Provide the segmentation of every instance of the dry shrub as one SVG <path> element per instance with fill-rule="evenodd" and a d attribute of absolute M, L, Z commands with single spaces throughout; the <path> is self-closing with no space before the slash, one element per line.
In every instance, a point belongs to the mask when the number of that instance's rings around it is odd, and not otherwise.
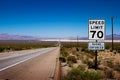
<path fill-rule="evenodd" d="M 107 63 L 106 63 L 108 67 L 113 68 L 114 66 L 113 61 L 107 61 Z"/>
<path fill-rule="evenodd" d="M 59 57 L 59 60 L 62 62 L 66 62 L 66 59 L 63 57 Z"/>
<path fill-rule="evenodd" d="M 69 73 L 65 76 L 65 80 L 99 80 L 100 78 L 100 74 L 96 73 L 98 72 L 89 71 L 85 71 L 81 69 L 78 67 L 79 68 L 74 68 L 68 72 Z"/>
<path fill-rule="evenodd" d="M 68 56 L 67 60 L 69 63 L 69 61 L 73 63 L 77 63 L 77 58 L 76 60 L 75 56 Z"/>
<path fill-rule="evenodd" d="M 120 62 L 118 61 L 114 63 L 114 70 L 119 71 L 120 71 Z"/>
<path fill-rule="evenodd" d="M 114 79 L 114 75 L 115 75 L 113 71 L 114 70 L 109 69 L 105 69 L 104 71 L 106 78 L 110 79 Z"/>

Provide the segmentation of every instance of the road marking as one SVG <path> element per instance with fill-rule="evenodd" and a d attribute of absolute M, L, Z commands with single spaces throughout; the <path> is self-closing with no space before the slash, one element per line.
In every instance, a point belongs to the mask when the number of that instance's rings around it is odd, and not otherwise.
<path fill-rule="evenodd" d="M 37 56 L 31 57 L 24 60 L 18 62 L 14 64 L 13 64 L 1 69 L 0 70 L 1 71 L 5 70 L 14 66 L 26 61 L 38 56 L 39 56 L 38 54 Z"/>
<path fill-rule="evenodd" d="M 30 57 L 21 61 L 20 61 L 8 66 L 1 69 L 0 68 L 0 72 L 7 69 L 15 66 L 26 61 L 36 57 L 44 53 L 46 53 L 53 50 L 54 49 L 50 49 L 50 50 L 43 52 L 40 54 L 38 54 L 32 57 Z"/>

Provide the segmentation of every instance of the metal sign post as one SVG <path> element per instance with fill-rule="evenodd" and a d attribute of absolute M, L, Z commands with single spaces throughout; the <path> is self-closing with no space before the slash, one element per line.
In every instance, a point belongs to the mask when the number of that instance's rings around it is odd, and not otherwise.
<path fill-rule="evenodd" d="M 98 54 L 96 49 L 95 52 L 95 67 L 94 65 L 95 69 L 96 71 L 98 67 L 97 59 L 97 56 Z"/>
<path fill-rule="evenodd" d="M 97 58 L 98 53 L 96 49 L 95 51 L 95 67 L 94 65 L 95 69 L 96 71 L 98 67 Z M 97 43 L 97 40 L 96 41 Z"/>
<path fill-rule="evenodd" d="M 95 63 L 94 65 L 95 71 L 98 67 L 97 59 L 98 51 L 96 50 L 104 50 L 105 48 L 105 47 L 104 43 L 100 41 L 99 43 L 99 40 L 104 40 L 105 38 L 105 20 L 89 20 L 89 26 L 88 27 L 89 31 L 88 29 L 89 36 L 89 40 L 94 40 L 97 42 L 89 42 L 88 47 L 89 50 L 95 50 Z"/>

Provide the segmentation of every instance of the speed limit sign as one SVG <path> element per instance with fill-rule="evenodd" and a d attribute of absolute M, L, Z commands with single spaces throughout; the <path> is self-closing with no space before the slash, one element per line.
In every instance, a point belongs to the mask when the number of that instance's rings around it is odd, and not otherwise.
<path fill-rule="evenodd" d="M 89 20 L 89 27 L 88 25 L 89 29 L 89 40 L 104 40 L 105 38 L 105 20 Z"/>

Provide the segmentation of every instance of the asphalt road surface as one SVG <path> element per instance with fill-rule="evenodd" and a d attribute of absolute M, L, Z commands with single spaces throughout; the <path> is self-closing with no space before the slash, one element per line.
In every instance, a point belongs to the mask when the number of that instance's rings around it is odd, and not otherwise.
<path fill-rule="evenodd" d="M 29 52 L 27 52 L 19 54 L 15 53 L 15 54 L 3 57 L 0 57 L 0 80 L 52 80 L 52 79 L 54 75 L 55 68 L 57 59 L 59 54 L 59 48 L 57 47 L 53 47 L 55 48 L 46 48 L 33 51 Z"/>

